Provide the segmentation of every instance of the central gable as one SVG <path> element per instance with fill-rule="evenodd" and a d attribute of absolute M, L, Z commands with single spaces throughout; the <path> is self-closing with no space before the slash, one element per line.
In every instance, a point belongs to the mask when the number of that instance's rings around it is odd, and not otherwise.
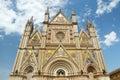
<path fill-rule="evenodd" d="M 57 15 L 52 19 L 50 23 L 53 24 L 70 24 L 70 22 L 64 14 L 60 11 L 59 11 Z"/>

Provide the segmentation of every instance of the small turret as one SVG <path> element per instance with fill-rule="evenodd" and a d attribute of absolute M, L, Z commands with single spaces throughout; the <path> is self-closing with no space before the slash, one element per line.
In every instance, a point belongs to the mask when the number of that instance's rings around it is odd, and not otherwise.
<path fill-rule="evenodd" d="M 94 26 L 90 20 L 88 20 L 87 23 L 87 28 L 94 28 Z"/>
<path fill-rule="evenodd" d="M 29 38 L 29 37 L 33 31 L 34 27 L 33 19 L 33 15 L 30 19 L 31 20 L 28 20 L 25 26 L 24 32 L 22 37 L 21 42 L 19 47 L 21 48 L 26 47 L 27 42 Z M 24 44 L 23 45 L 23 43 L 24 43 Z"/>
<path fill-rule="evenodd" d="M 30 19 L 30 22 L 33 22 L 33 15 Z"/>
<path fill-rule="evenodd" d="M 44 32 L 46 33 L 47 29 L 47 26 L 49 22 L 49 9 L 48 7 L 45 13 L 45 16 L 43 24 L 44 24 L 43 31 Z"/>
<path fill-rule="evenodd" d="M 43 28 L 42 38 L 42 42 L 41 47 L 44 48 L 45 47 L 46 39 L 47 31 L 49 20 L 49 9 L 48 7 L 45 13 L 45 16 L 43 24 L 44 25 Z"/>
<path fill-rule="evenodd" d="M 90 20 L 88 20 L 87 23 L 87 27 L 88 33 L 90 36 L 91 37 L 97 37 L 96 31 L 94 27 L 94 26 Z"/>
<path fill-rule="evenodd" d="M 49 22 L 49 9 L 48 7 L 45 13 L 45 16 L 44 23 Z"/>
<path fill-rule="evenodd" d="M 76 43 L 76 47 L 79 48 L 79 46 L 80 48 L 79 43 L 76 42 L 79 42 L 78 29 L 78 25 L 76 19 L 76 15 L 74 11 L 72 9 L 72 23 L 74 34 L 74 38 Z"/>
<path fill-rule="evenodd" d="M 26 31 L 29 32 L 29 36 L 33 31 L 34 27 L 33 19 L 33 15 L 30 19 L 30 20 L 27 21 L 25 28 L 25 31 L 24 34 Z"/>
<path fill-rule="evenodd" d="M 90 20 L 88 20 L 87 23 L 87 27 L 88 33 L 94 43 L 94 47 L 98 49 L 100 48 L 100 46 L 98 42 L 98 39 L 95 27 L 94 26 Z"/>
<path fill-rule="evenodd" d="M 72 22 L 73 24 L 77 24 L 76 19 L 76 15 L 74 11 L 72 9 Z"/>
<path fill-rule="evenodd" d="M 75 36 L 78 36 L 78 25 L 76 19 L 76 15 L 74 11 L 72 9 L 72 23 Z"/>

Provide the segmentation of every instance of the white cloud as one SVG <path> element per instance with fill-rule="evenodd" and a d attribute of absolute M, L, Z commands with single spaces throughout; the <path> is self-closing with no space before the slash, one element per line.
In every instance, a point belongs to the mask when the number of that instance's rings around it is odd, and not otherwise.
<path fill-rule="evenodd" d="M 21 34 L 25 25 L 25 24 L 30 17 L 33 16 L 34 18 L 34 24 L 40 24 L 42 21 L 43 23 L 44 17 L 45 10 L 47 9 L 48 6 L 50 9 L 50 15 L 53 16 L 59 8 L 63 8 L 68 2 L 68 0 L 16 0 L 16 2 L 15 6 L 13 6 L 13 2 L 10 0 L 0 0 L 0 31 L 4 31 L 6 34 L 17 33 Z"/>
<path fill-rule="evenodd" d="M 92 9 L 88 8 L 87 9 L 86 7 L 84 16 L 87 17 L 91 15 Z"/>
<path fill-rule="evenodd" d="M 96 12 L 96 14 L 100 15 L 106 12 L 108 13 L 111 12 L 113 8 L 114 8 L 119 4 L 120 0 L 110 0 L 110 2 L 109 3 L 105 2 L 102 1 L 104 0 L 97 0 L 97 4 L 98 6 Z"/>
<path fill-rule="evenodd" d="M 80 13 L 81 16 L 77 16 L 77 20 L 79 24 L 80 22 L 80 26 L 82 23 L 85 23 L 87 19 L 90 19 L 91 14 L 92 16 L 91 12 L 92 14 L 92 9 L 87 6 L 89 5 L 85 5 L 85 9 L 83 13 L 85 14 L 82 14 Z"/>
<path fill-rule="evenodd" d="M 119 41 L 119 40 L 116 33 L 113 31 L 112 32 L 104 36 L 105 40 L 103 42 L 106 46 L 110 46 L 114 43 Z"/>
<path fill-rule="evenodd" d="M 0 39 L 3 39 L 5 37 L 2 35 L 0 35 Z"/>

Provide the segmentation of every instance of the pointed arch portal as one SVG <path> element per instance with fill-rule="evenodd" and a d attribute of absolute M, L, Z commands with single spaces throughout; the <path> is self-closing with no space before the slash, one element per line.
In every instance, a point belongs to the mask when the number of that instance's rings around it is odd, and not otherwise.
<path fill-rule="evenodd" d="M 76 73 L 73 71 L 78 71 L 78 68 L 75 63 L 71 61 L 66 58 L 55 58 L 57 59 L 52 59 L 54 60 L 50 61 L 50 63 L 49 63 L 44 67 L 44 71 L 47 73 L 49 73 L 53 75 L 54 76 L 58 76 L 58 74 L 63 74 L 65 76 L 71 75 L 72 73 Z"/>

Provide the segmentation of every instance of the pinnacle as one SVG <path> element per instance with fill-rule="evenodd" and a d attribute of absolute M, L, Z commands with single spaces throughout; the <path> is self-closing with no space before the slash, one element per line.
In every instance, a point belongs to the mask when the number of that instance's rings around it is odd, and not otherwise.
<path fill-rule="evenodd" d="M 49 7 L 47 7 L 46 13 L 49 13 Z"/>
<path fill-rule="evenodd" d="M 31 22 L 33 22 L 33 16 L 31 16 L 30 21 Z"/>
<path fill-rule="evenodd" d="M 72 14 L 75 14 L 74 10 L 72 10 Z"/>

